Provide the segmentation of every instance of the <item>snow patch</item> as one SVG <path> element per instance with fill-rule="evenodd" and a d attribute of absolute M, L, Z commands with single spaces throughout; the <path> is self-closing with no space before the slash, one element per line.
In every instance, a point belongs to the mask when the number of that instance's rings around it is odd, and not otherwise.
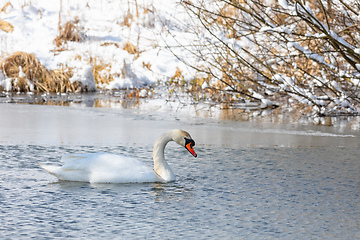
<path fill-rule="evenodd" d="M 82 84 L 82 86 L 86 88 L 89 91 L 96 91 L 96 87 L 94 75 L 93 75 L 91 66 L 78 64 L 77 68 L 74 68 L 73 72 L 73 76 L 68 80 L 72 83 L 78 82 Z"/>
<path fill-rule="evenodd" d="M 2 75 L 0 72 L 0 85 L 4 90 L 10 92 L 8 91 L 12 91 L 12 79 L 10 78 L 4 78 L 2 79 L 1 75 Z"/>

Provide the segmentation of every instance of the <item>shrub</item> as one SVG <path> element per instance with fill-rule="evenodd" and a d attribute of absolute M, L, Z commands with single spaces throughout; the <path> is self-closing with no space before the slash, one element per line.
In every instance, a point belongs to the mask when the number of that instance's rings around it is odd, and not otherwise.
<path fill-rule="evenodd" d="M 193 32 L 197 38 L 187 45 L 183 44 L 183 51 L 187 51 L 184 58 L 179 57 L 184 63 L 210 78 L 209 82 L 214 84 L 209 87 L 239 94 L 245 99 L 250 99 L 270 103 L 285 96 L 303 104 L 311 106 L 318 114 L 343 113 L 357 114 L 356 108 L 360 103 L 360 96 L 359 92 L 360 82 L 360 38 L 357 17 L 360 7 L 357 1 L 328 1 L 312 0 L 305 3 L 299 0 L 277 1 L 264 1 L 260 0 L 240 1 L 216 0 L 212 1 L 195 0 L 193 1 L 181 1 L 194 21 Z M 188 56 L 194 56 L 199 64 L 190 63 Z"/>

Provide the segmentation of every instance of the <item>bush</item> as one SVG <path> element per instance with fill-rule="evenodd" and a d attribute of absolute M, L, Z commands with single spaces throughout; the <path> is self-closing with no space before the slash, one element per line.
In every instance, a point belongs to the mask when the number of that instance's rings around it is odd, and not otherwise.
<path fill-rule="evenodd" d="M 281 99 L 293 99 L 302 104 L 310 105 L 318 114 L 343 113 L 356 113 L 360 102 L 359 88 L 360 82 L 360 49 L 359 45 L 360 37 L 357 21 L 360 5 L 358 1 L 323 1 L 319 0 L 305 1 L 296 0 L 272 1 L 253 0 L 249 1 L 215 0 L 211 1 L 193 0 L 195 1 L 181 1 L 194 21 L 193 32 L 197 37 L 196 41 L 192 40 L 192 44 L 182 46 L 184 50 L 198 59 L 195 65 L 186 58 L 179 57 L 182 61 L 207 77 L 211 88 L 230 91 L 239 94 L 245 99 L 250 99 L 270 103 L 275 102 Z"/>

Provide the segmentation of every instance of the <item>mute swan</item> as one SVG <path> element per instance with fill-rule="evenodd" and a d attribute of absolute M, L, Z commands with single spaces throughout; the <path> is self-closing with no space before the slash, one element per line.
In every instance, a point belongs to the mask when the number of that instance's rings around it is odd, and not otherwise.
<path fill-rule="evenodd" d="M 164 150 L 168 142 L 173 141 L 180 145 L 185 147 L 194 157 L 198 157 L 193 148 L 195 143 L 189 134 L 183 130 L 175 129 L 176 130 L 171 130 L 160 136 L 155 143 L 153 149 L 154 170 L 147 166 L 142 162 L 136 159 L 124 156 L 108 153 L 69 154 L 63 156 L 61 160 L 64 162 L 64 166 L 40 165 L 46 171 L 55 176 L 60 180 L 71 181 L 78 181 L 94 183 L 119 183 L 142 182 L 167 182 L 175 180 L 175 175 L 165 160 L 164 155 Z"/>

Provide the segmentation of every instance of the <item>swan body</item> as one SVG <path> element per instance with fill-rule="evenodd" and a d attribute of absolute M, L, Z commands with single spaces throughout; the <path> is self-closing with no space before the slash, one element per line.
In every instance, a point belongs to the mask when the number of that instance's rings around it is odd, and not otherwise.
<path fill-rule="evenodd" d="M 175 180 L 175 175 L 166 161 L 164 155 L 164 150 L 168 142 L 173 141 L 184 147 L 195 157 L 197 156 L 193 148 L 195 142 L 188 133 L 182 130 L 175 129 L 167 132 L 159 137 L 155 143 L 153 149 L 154 170 L 142 162 L 134 158 L 108 153 L 67 154 L 63 156 L 61 160 L 64 164 L 61 166 L 45 165 L 39 164 L 43 169 L 55 176 L 60 180 L 71 181 L 76 181 L 96 183 L 120 183 L 143 182 L 167 182 Z"/>

